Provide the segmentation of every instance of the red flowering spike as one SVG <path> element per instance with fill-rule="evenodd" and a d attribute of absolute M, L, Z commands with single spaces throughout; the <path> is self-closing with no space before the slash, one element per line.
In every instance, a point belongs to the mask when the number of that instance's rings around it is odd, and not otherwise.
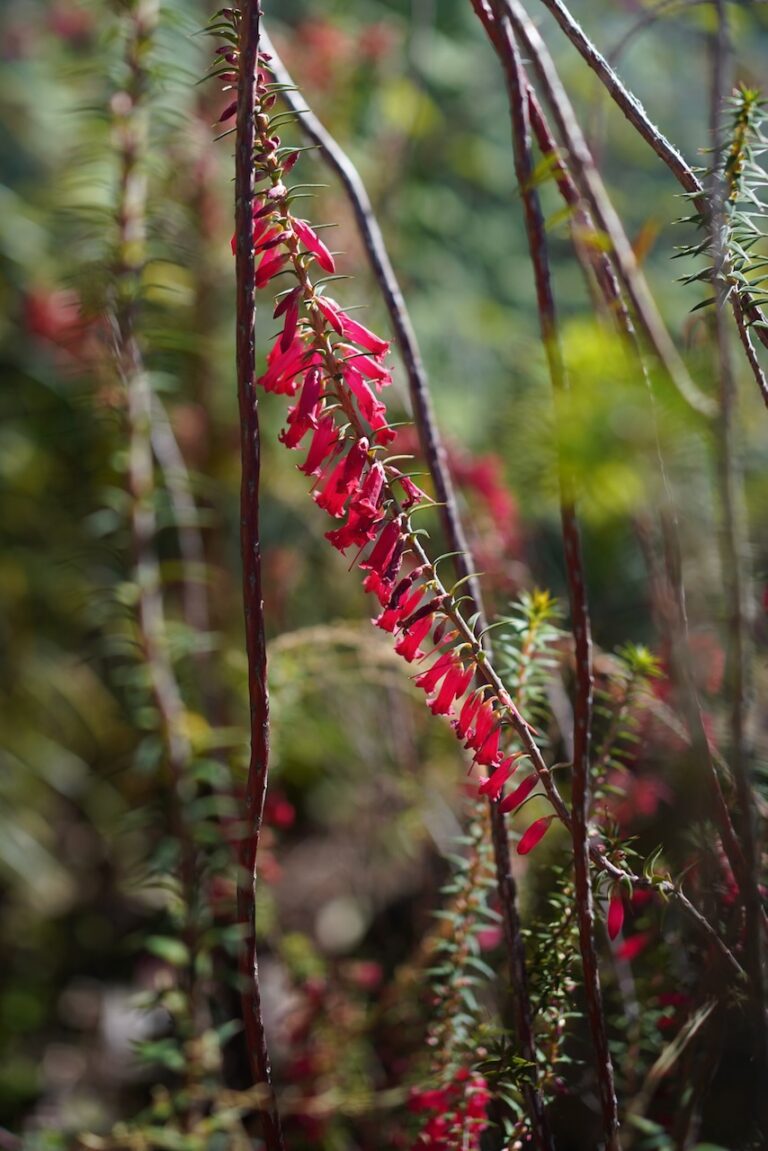
<path fill-rule="evenodd" d="M 615 886 L 612 892 L 609 902 L 607 917 L 607 928 L 610 940 L 614 940 L 620 934 L 624 920 L 624 902 L 622 892 L 620 886 Z"/>
<path fill-rule="evenodd" d="M 292 228 L 302 243 L 315 257 L 321 268 L 331 274 L 335 273 L 335 262 L 330 252 L 307 221 L 292 218 Z"/>
<path fill-rule="evenodd" d="M 517 846 L 517 854 L 522 855 L 527 854 L 537 846 L 548 830 L 555 816 L 549 815 L 535 820 L 528 828 L 521 838 Z"/>
<path fill-rule="evenodd" d="M 515 789 L 502 799 L 499 805 L 500 809 L 504 814 L 513 811 L 521 805 L 525 799 L 529 796 L 536 786 L 538 782 L 538 778 L 535 774 L 531 774 L 522 781 Z"/>

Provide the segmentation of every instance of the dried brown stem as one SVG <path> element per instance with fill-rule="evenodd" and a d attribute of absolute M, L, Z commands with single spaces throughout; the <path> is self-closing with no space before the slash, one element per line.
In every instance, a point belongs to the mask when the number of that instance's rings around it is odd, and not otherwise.
<path fill-rule="evenodd" d="M 576 657 L 576 687 L 574 711 L 574 754 L 572 788 L 572 834 L 577 919 L 589 1023 L 594 1045 L 597 1077 L 607 1147 L 612 1151 L 619 1149 L 618 1112 L 612 1062 L 608 1045 L 594 934 L 594 910 L 588 852 L 589 786 L 593 683 L 590 622 L 573 480 L 561 465 L 559 469 L 561 521 Z M 542 340 L 544 346 L 557 407 L 568 385 L 560 346 L 543 213 L 535 186 L 528 111 L 528 86 L 509 17 L 494 0 L 490 1 L 496 17 L 496 44 L 504 72 L 510 107 L 516 176 L 523 204 L 526 230 L 534 276 Z"/>
<path fill-rule="evenodd" d="M 268 777 L 269 723 L 260 544 L 259 497 L 261 446 L 255 379 L 255 266 L 252 215 L 255 183 L 253 157 L 256 134 L 255 91 L 260 25 L 259 0 L 243 0 L 238 27 L 239 71 L 235 155 L 236 306 L 236 365 L 241 437 L 241 543 L 250 722 L 250 757 L 245 796 L 245 830 L 241 845 L 237 897 L 239 923 L 244 935 L 240 957 L 243 1014 L 254 1083 L 265 1085 L 269 1094 L 260 1118 L 267 1151 L 283 1151 L 283 1138 L 276 1101 L 271 1086 L 271 1071 L 262 1011 L 255 934 L 255 900 L 256 862 Z"/>

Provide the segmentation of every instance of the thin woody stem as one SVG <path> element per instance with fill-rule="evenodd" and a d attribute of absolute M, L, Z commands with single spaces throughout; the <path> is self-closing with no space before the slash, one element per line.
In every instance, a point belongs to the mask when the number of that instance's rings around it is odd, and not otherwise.
<path fill-rule="evenodd" d="M 255 381 L 255 265 L 252 215 L 255 183 L 253 157 L 256 134 L 255 93 L 260 17 L 258 0 L 243 0 L 238 27 L 239 66 L 235 161 L 236 302 L 236 366 L 241 435 L 241 542 L 250 721 L 250 757 L 245 796 L 245 832 L 241 843 L 237 898 L 239 924 L 244 935 L 240 956 L 243 1013 L 254 1084 L 266 1086 L 268 1094 L 260 1119 L 267 1151 L 282 1151 L 283 1139 L 279 1115 L 271 1084 L 271 1070 L 262 1013 L 255 934 L 255 898 L 256 862 L 267 784 L 269 744 L 269 723 L 261 565 L 259 503 L 261 444 Z"/>
<path fill-rule="evenodd" d="M 519 0 L 503 0 L 503 7 L 521 44 L 532 63 L 562 139 L 567 148 L 575 182 L 599 226 L 608 238 L 617 272 L 634 310 L 639 326 L 658 360 L 680 394 L 690 407 L 700 415 L 710 417 L 714 414 L 714 404 L 695 385 L 668 332 L 639 267 L 630 243 L 598 172 L 583 133 L 543 40 Z"/>
<path fill-rule="evenodd" d="M 481 633 L 487 626 L 480 584 L 475 574 L 471 550 L 464 531 L 445 450 L 434 412 L 427 374 L 406 305 L 376 217 L 362 179 L 349 157 L 305 103 L 265 32 L 261 32 L 264 49 L 271 57 L 269 68 L 282 89 L 281 98 L 295 114 L 303 133 L 318 146 L 327 164 L 338 176 L 353 212 L 374 275 L 385 302 L 405 370 L 419 438 L 439 505 L 438 511 L 457 574 L 464 582 Z M 542 1096 L 536 1082 L 538 1075 L 525 954 L 506 824 L 497 804 L 490 803 L 490 825 L 506 950 L 509 957 L 515 1024 L 522 1057 L 531 1065 L 533 1081 L 524 1086 L 536 1149 L 548 1151 L 552 1144 Z M 486 636 L 485 646 L 491 650 Z"/>
<path fill-rule="evenodd" d="M 766 993 L 763 967 L 762 901 L 758 881 L 758 847 L 756 842 L 754 803 L 749 774 L 750 749 L 747 728 L 747 699 L 749 684 L 749 651 L 748 628 L 749 577 L 743 485 L 737 454 L 736 434 L 737 397 L 725 309 L 727 294 L 727 192 L 722 160 L 724 143 L 721 123 L 727 90 L 730 59 L 729 31 L 724 0 L 715 0 L 716 28 L 711 38 L 712 48 L 710 127 L 714 158 L 711 180 L 711 226 L 715 299 L 714 318 L 718 369 L 720 417 L 716 426 L 717 464 L 722 515 L 720 536 L 723 578 L 728 627 L 727 689 L 730 707 L 730 757 L 739 809 L 737 824 L 743 864 L 739 880 L 745 913 L 745 962 L 750 975 L 752 998 L 755 1014 L 755 1056 L 754 1088 L 760 1096 L 767 1054 Z"/>
<path fill-rule="evenodd" d="M 638 98 L 628 90 L 604 56 L 599 51 L 561 0 L 541 0 L 572 44 L 604 86 L 611 97 L 632 125 L 669 169 L 683 189 L 691 196 L 698 211 L 706 222 L 709 218 L 711 209 L 704 185 L 682 155 L 650 119 Z M 764 346 L 768 347 L 768 331 L 762 311 L 748 296 L 731 291 L 730 303 L 747 359 L 765 404 L 768 408 L 768 381 L 756 357 L 751 340 L 752 330 Z"/>
<path fill-rule="evenodd" d="M 197 633 L 204 634 L 210 629 L 205 567 L 205 551 L 198 518 L 198 512 L 189 471 L 166 410 L 156 393 L 152 398 L 152 418 L 151 441 L 153 453 L 161 471 L 172 509 L 175 530 L 177 534 L 182 564 L 182 602 L 184 619 L 188 627 Z"/>
<path fill-rule="evenodd" d="M 590 791 L 590 751 L 593 687 L 591 631 L 579 527 L 576 511 L 573 480 L 561 463 L 559 469 L 561 522 L 575 647 L 576 675 L 572 793 L 572 834 L 577 920 L 588 1016 L 594 1047 L 599 1092 L 607 1147 L 612 1151 L 619 1149 L 618 1112 L 612 1061 L 608 1045 L 594 933 L 594 910 L 589 863 L 588 834 Z M 534 276 L 541 333 L 557 408 L 568 385 L 560 344 L 543 214 L 533 179 L 534 174 L 528 113 L 528 85 L 508 16 L 492 1 L 498 29 L 497 46 L 504 72 L 510 106 L 516 176 L 523 204 L 525 224 Z"/>
<path fill-rule="evenodd" d="M 152 696 L 159 715 L 161 736 L 170 777 L 170 827 L 180 849 L 180 879 L 186 910 L 185 935 L 191 962 L 180 976 L 188 998 L 192 1027 L 198 1016 L 197 984 L 193 969 L 196 944 L 193 913 L 196 879 L 195 851 L 182 810 L 181 788 L 189 765 L 191 752 L 184 725 L 185 706 L 170 655 L 160 567 L 156 549 L 158 529 L 155 507 L 155 477 L 151 443 L 153 427 L 153 394 L 139 340 L 141 281 L 145 258 L 147 191 L 146 171 L 148 130 L 147 91 L 149 82 L 146 62 L 157 21 L 157 0 L 134 0 L 126 12 L 128 30 L 125 52 L 127 75 L 124 89 L 113 100 L 113 129 L 119 163 L 116 212 L 117 232 L 114 266 L 115 299 L 111 321 L 115 366 L 126 393 L 128 433 L 128 485 L 131 499 L 130 516 L 138 598 L 138 628 Z"/>

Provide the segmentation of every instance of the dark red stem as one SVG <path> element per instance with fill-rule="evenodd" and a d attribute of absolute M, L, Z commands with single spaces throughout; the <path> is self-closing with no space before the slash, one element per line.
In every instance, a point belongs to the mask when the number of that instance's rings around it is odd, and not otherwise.
<path fill-rule="evenodd" d="M 607 1039 L 594 934 L 594 913 L 589 861 L 588 828 L 590 792 L 589 764 L 593 684 L 590 623 L 579 528 L 575 507 L 572 477 L 560 466 L 560 498 L 563 539 L 576 657 L 576 686 L 574 712 L 574 749 L 571 834 L 573 843 L 576 908 L 589 1023 L 592 1036 L 607 1147 L 612 1151 L 619 1149 L 618 1114 L 612 1062 Z M 528 110 L 528 86 L 512 28 L 506 13 L 492 0 L 496 33 L 494 41 L 502 63 L 509 98 L 516 173 L 523 204 L 525 223 L 534 276 L 541 332 L 557 406 L 567 384 L 559 341 L 543 213 L 535 188 Z"/>
<path fill-rule="evenodd" d="M 259 0 L 244 0 L 239 19 L 239 68 L 235 166 L 236 293 L 236 364 L 241 437 L 241 544 L 250 719 L 250 757 L 245 796 L 245 830 L 241 845 L 237 895 L 238 917 L 244 935 L 240 958 L 243 1015 L 254 1083 L 265 1086 L 267 1094 L 261 1116 L 266 1151 L 283 1151 L 281 1124 L 271 1083 L 271 1071 L 262 1013 L 255 934 L 255 899 L 256 861 L 268 776 L 269 724 L 259 522 L 260 436 L 255 380 L 255 267 L 252 210 L 254 195 L 255 92 L 260 20 Z"/>

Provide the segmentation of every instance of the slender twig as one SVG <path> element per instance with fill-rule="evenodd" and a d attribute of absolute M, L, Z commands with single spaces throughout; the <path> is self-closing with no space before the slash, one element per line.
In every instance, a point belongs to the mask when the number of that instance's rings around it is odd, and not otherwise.
<path fill-rule="evenodd" d="M 700 415 L 710 417 L 715 413 L 712 401 L 700 391 L 692 379 L 669 334 L 638 264 L 631 245 L 598 172 L 583 133 L 550 55 L 538 31 L 519 0 L 504 0 L 504 8 L 515 32 L 531 61 L 540 83 L 543 94 L 550 107 L 560 135 L 568 150 L 574 180 L 601 229 L 608 238 L 616 270 L 634 310 L 640 328 L 657 358 L 677 390 L 690 407 Z"/>
<path fill-rule="evenodd" d="M 594 910 L 588 852 L 589 784 L 593 686 L 591 634 L 579 526 L 575 508 L 574 480 L 561 464 L 559 469 L 561 521 L 575 647 L 576 685 L 574 712 L 574 752 L 572 786 L 572 833 L 577 918 L 588 1018 L 595 1050 L 596 1069 L 607 1147 L 612 1151 L 619 1149 L 618 1114 L 612 1061 L 608 1045 L 594 934 Z M 526 231 L 534 275 L 541 332 L 557 409 L 567 384 L 558 331 L 543 213 L 534 184 L 526 78 L 507 13 L 491 0 L 497 21 L 498 41 L 510 105 L 516 176 L 523 204 Z"/>
<path fill-rule="evenodd" d="M 253 235 L 254 168 L 253 157 L 256 132 L 255 97 L 256 71 L 259 47 L 260 15 L 258 0 L 243 0 L 238 27 L 239 70 L 235 157 L 236 304 L 236 361 L 241 440 L 241 542 L 250 721 L 250 756 L 245 797 L 245 832 L 241 843 L 237 898 L 239 923 L 244 936 L 240 956 L 243 1013 L 254 1082 L 269 1087 L 267 1104 L 260 1117 L 267 1151 L 282 1151 L 283 1141 L 280 1120 L 271 1083 L 271 1071 L 261 1003 L 255 933 L 255 899 L 256 863 L 267 783 L 269 743 L 269 726 L 263 603 L 262 597 L 259 504 L 261 445 L 255 381 L 255 265 Z"/>
<path fill-rule="evenodd" d="M 711 227 L 713 258 L 713 275 L 720 417 L 716 425 L 717 465 L 722 513 L 720 538 L 724 591 L 728 623 L 727 690 L 730 697 L 730 761 L 739 805 L 738 827 L 743 867 L 739 878 L 745 913 L 745 959 L 750 976 L 756 1038 L 755 1083 L 762 1082 L 767 1052 L 766 995 L 763 967 L 762 903 L 758 883 L 758 849 L 756 844 L 754 803 L 749 775 L 749 752 L 747 728 L 747 698 L 749 678 L 748 628 L 749 577 L 743 490 L 736 446 L 736 391 L 725 311 L 727 296 L 727 192 L 722 163 L 723 147 L 722 117 L 728 85 L 730 57 L 729 34 L 724 0 L 715 0 L 716 25 L 712 38 L 712 66 L 710 122 L 714 159 L 711 178 Z"/>
<path fill-rule="evenodd" d="M 133 0 L 126 13 L 128 24 L 125 52 L 127 75 L 124 88 L 112 99 L 114 136 L 119 163 L 116 212 L 117 230 L 114 263 L 114 299 L 111 320 L 115 366 L 126 393 L 128 434 L 128 484 L 130 495 L 130 517 L 138 599 L 138 629 L 152 696 L 159 718 L 160 733 L 170 777 L 170 828 L 180 850 L 180 881 L 185 914 L 184 933 L 189 959 L 179 977 L 187 997 L 188 1023 L 194 1035 L 202 1024 L 200 986 L 195 974 L 197 935 L 195 912 L 197 874 L 196 851 L 183 812 L 182 787 L 188 774 L 191 752 L 185 729 L 185 706 L 170 654 L 157 542 L 158 528 L 155 506 L 155 477 L 152 451 L 153 393 L 140 346 L 138 330 L 146 231 L 147 181 L 146 175 L 148 128 L 147 93 L 149 78 L 147 59 L 157 21 L 157 0 Z M 196 1073 L 191 1062 L 187 1068 L 190 1078 Z"/>
<path fill-rule="evenodd" d="M 182 598 L 184 619 L 190 629 L 202 636 L 209 631 L 209 618 L 206 575 L 205 550 L 198 520 L 198 511 L 187 466 L 166 410 L 159 398 L 155 393 L 152 397 L 152 416 L 151 443 L 153 452 L 161 471 L 172 509 L 174 525 L 178 538 L 182 564 Z"/>
<path fill-rule="evenodd" d="M 480 583 L 475 573 L 471 550 L 462 525 L 455 492 L 434 411 L 427 374 L 406 305 L 365 185 L 350 158 L 307 106 L 266 34 L 262 32 L 263 48 L 271 55 L 270 70 L 283 89 L 280 96 L 294 112 L 304 135 L 319 147 L 322 157 L 339 178 L 356 221 L 375 278 L 385 302 L 407 377 L 410 396 L 420 442 L 433 483 L 443 528 L 458 577 L 464 581 L 480 633 L 487 627 Z M 516 1031 L 522 1056 L 530 1066 L 532 1082 L 524 1086 L 535 1146 L 544 1151 L 552 1146 L 543 1098 L 537 1084 L 538 1075 L 525 954 L 505 820 L 497 805 L 490 803 L 490 824 L 506 950 L 509 958 Z M 490 641 L 486 636 L 485 646 L 490 652 Z"/>
<path fill-rule="evenodd" d="M 608 62 L 614 66 L 618 64 L 619 58 L 626 50 L 631 42 L 640 34 L 655 23 L 664 18 L 685 14 L 692 8 L 710 3 L 710 0 L 658 0 L 660 1 L 643 14 L 627 31 L 614 46 L 608 56 Z M 673 11 L 680 8 L 680 13 Z"/>
<path fill-rule="evenodd" d="M 632 125 L 669 169 L 683 188 L 692 198 L 697 210 L 705 221 L 709 219 L 710 207 L 704 185 L 682 155 L 650 119 L 638 98 L 628 90 L 609 63 L 592 42 L 561 0 L 541 0 L 583 59 L 599 79 L 611 97 Z M 744 343 L 747 357 L 765 404 L 768 406 L 768 382 L 757 361 L 754 352 L 750 355 L 747 330 L 754 330 L 761 343 L 768 348 L 768 330 L 763 312 L 747 297 L 732 290 L 730 294 L 730 304 Z"/>

